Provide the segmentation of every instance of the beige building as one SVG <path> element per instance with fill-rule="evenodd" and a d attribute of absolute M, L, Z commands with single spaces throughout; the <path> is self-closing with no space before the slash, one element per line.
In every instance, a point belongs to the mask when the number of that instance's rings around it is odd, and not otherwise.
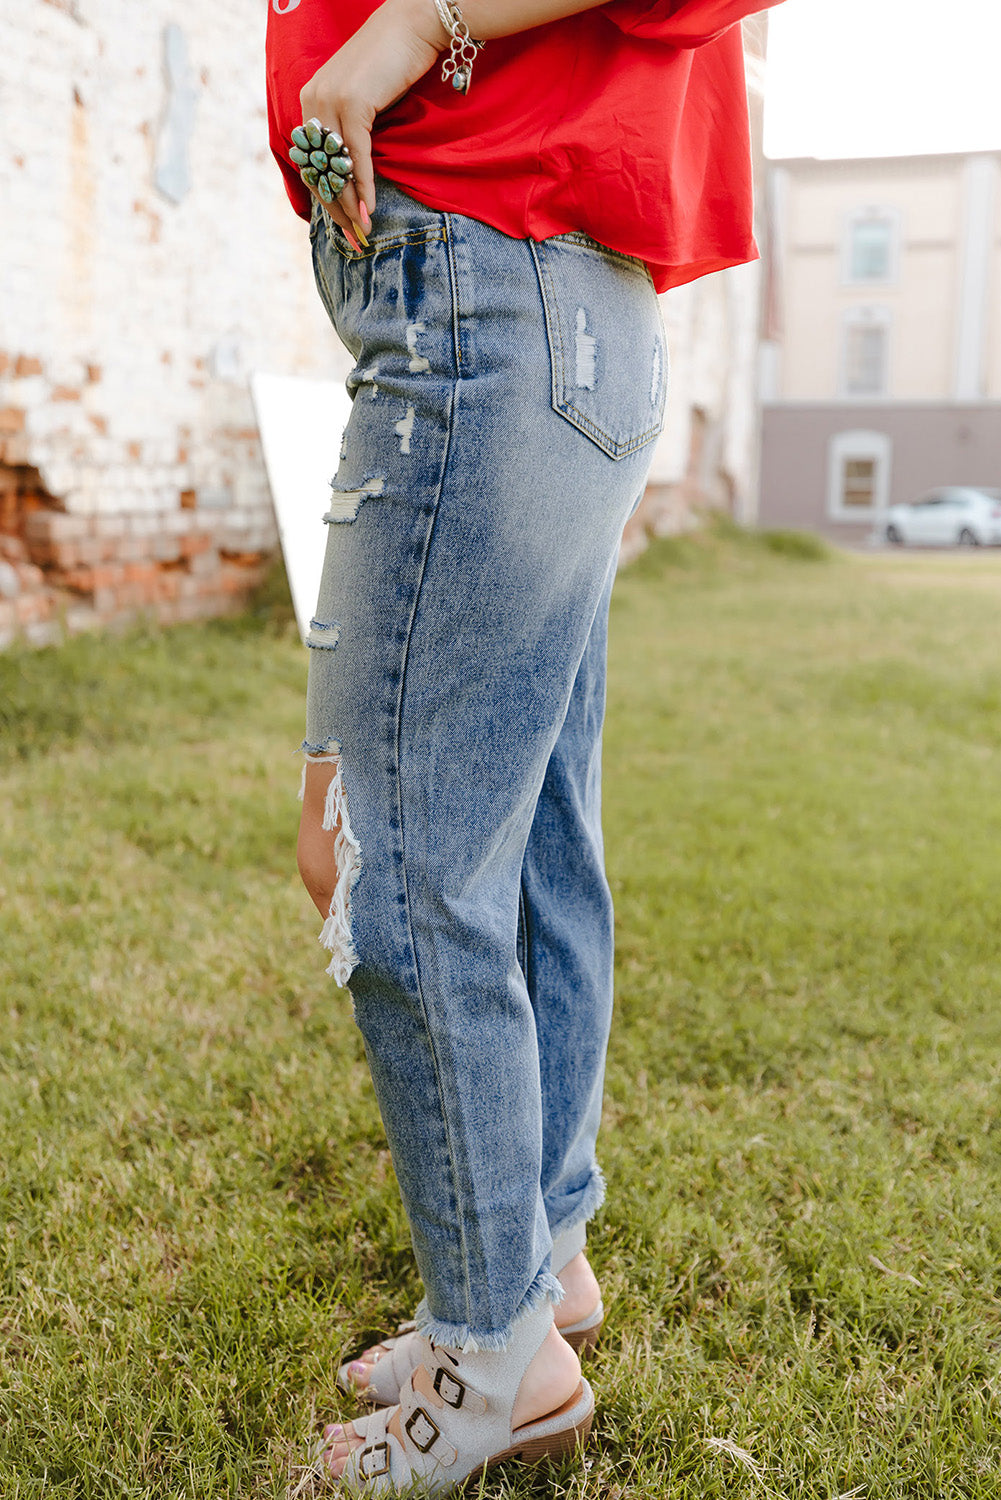
<path fill-rule="evenodd" d="M 763 427 L 760 518 L 764 524 L 808 526 L 850 544 L 879 533 L 880 516 L 889 504 L 914 498 L 923 490 L 950 483 L 1001 485 L 1001 151 L 989 153 L 841 160 L 799 159 L 773 162 L 770 173 L 772 247 L 768 334 L 762 360 Z"/>

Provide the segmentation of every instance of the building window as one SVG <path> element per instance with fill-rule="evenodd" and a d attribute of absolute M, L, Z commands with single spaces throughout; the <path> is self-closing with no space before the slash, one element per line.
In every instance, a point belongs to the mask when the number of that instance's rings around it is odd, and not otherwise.
<path fill-rule="evenodd" d="M 853 397 L 878 396 L 885 394 L 887 386 L 889 343 L 889 314 L 885 308 L 850 308 L 843 314 L 842 394 Z"/>
<path fill-rule="evenodd" d="M 843 509 L 870 511 L 876 506 L 877 459 L 871 457 L 863 458 L 849 458 L 844 459 L 842 467 L 842 479 L 840 503 Z"/>
<path fill-rule="evenodd" d="M 889 504 L 890 465 L 892 450 L 891 440 L 886 434 L 872 431 L 859 430 L 836 434 L 830 441 L 828 460 L 828 515 L 835 520 L 860 522 L 877 520 Z"/>
<path fill-rule="evenodd" d="M 898 215 L 890 210 L 865 210 L 851 215 L 848 224 L 845 272 L 847 282 L 888 282 L 895 279 L 896 248 L 898 236 Z"/>

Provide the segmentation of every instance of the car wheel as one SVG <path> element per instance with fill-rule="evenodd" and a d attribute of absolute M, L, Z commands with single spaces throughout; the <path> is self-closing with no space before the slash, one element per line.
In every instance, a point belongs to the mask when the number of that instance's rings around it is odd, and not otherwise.
<path fill-rule="evenodd" d="M 962 546 L 980 546 L 980 540 L 970 528 L 963 528 L 960 532 L 958 538 L 958 544 Z"/>
<path fill-rule="evenodd" d="M 887 526 L 885 535 L 887 542 L 893 545 L 901 545 L 903 541 L 902 535 L 896 525 L 891 524 Z"/>

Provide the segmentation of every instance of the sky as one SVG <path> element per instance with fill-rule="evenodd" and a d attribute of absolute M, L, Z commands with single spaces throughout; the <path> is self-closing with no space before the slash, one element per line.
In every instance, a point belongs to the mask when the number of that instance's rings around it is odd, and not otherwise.
<path fill-rule="evenodd" d="M 787 0 L 770 11 L 764 147 L 768 156 L 863 156 L 1001 149 L 1001 0 Z"/>

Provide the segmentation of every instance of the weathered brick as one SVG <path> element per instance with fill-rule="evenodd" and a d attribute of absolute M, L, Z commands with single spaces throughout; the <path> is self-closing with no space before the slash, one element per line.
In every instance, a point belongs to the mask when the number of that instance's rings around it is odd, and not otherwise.
<path fill-rule="evenodd" d="M 21 354 L 15 359 L 13 372 L 16 378 L 22 378 L 35 375 L 40 375 L 45 371 L 42 361 L 37 357 Z"/>
<path fill-rule="evenodd" d="M 15 436 L 0 437 L 0 462 L 16 466 L 24 465 L 29 463 L 32 450 L 26 435 L 22 434 Z"/>
<path fill-rule="evenodd" d="M 54 610 L 54 599 L 46 593 L 31 592 L 20 595 L 13 601 L 16 622 L 21 626 L 51 618 Z"/>
<path fill-rule="evenodd" d="M 191 574 L 198 577 L 207 578 L 217 574 L 220 569 L 220 562 L 218 553 L 214 549 L 198 552 L 188 557 L 187 564 Z"/>
<path fill-rule="evenodd" d="M 0 557 L 13 564 L 26 563 L 28 558 L 28 550 L 24 541 L 21 537 L 13 535 L 0 535 Z"/>
<path fill-rule="evenodd" d="M 180 556 L 190 559 L 201 553 L 208 551 L 213 548 L 213 538 L 205 533 L 189 532 L 178 537 Z"/>
<path fill-rule="evenodd" d="M 24 432 L 26 423 L 24 409 L 7 406 L 0 409 L 0 434 L 13 435 Z"/>
<path fill-rule="evenodd" d="M 36 509 L 25 518 L 24 533 L 28 540 L 48 541 L 55 545 L 80 540 L 89 534 L 90 526 L 88 516 L 73 515 L 60 511 Z"/>

